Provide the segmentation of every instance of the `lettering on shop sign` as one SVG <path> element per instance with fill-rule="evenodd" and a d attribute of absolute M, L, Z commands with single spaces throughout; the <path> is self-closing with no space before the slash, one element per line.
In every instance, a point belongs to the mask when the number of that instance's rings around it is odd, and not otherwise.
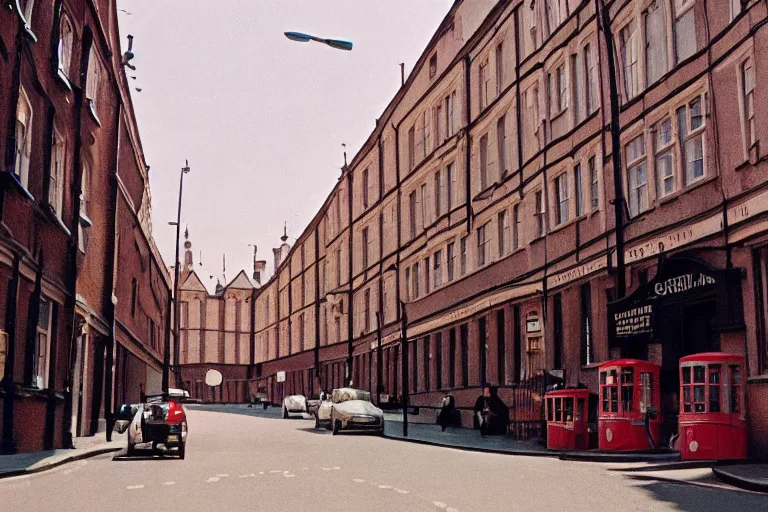
<path fill-rule="evenodd" d="M 651 332 L 651 320 L 653 312 L 653 306 L 649 304 L 650 305 L 640 306 L 629 310 L 614 314 L 614 319 L 616 336 L 628 336 L 643 333 Z"/>
<path fill-rule="evenodd" d="M 654 238 L 643 243 L 632 247 L 625 252 L 625 259 L 626 263 L 630 263 L 652 257 L 662 253 L 667 252 L 691 243 L 695 241 L 715 234 L 722 230 L 722 215 L 715 215 L 694 224 L 667 233 Z"/>
<path fill-rule="evenodd" d="M 730 207 L 727 211 L 727 215 L 729 226 L 748 219 L 762 213 L 768 211 L 768 190 L 756 196 L 750 198 L 740 204 Z"/>
<path fill-rule="evenodd" d="M 655 284 L 654 291 L 658 296 L 666 296 L 684 292 L 693 289 L 705 286 L 712 285 L 716 282 L 714 278 L 704 274 L 699 274 L 694 277 L 694 274 L 684 274 Z"/>
<path fill-rule="evenodd" d="M 547 283 L 548 287 L 553 288 L 565 283 L 582 278 L 606 267 L 607 265 L 607 257 L 602 257 L 584 264 L 580 266 L 553 276 L 549 277 Z"/>

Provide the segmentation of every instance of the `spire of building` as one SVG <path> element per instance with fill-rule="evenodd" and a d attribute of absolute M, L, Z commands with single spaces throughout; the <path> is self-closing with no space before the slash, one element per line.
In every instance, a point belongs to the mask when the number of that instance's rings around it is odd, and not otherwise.
<path fill-rule="evenodd" d="M 185 240 L 184 244 L 185 250 L 184 260 L 184 264 L 181 270 L 182 277 L 180 278 L 182 283 L 186 277 L 189 273 L 193 271 L 193 262 L 192 245 L 189 239 L 189 231 L 186 225 L 184 233 Z"/>
<path fill-rule="evenodd" d="M 284 222 L 284 233 L 282 237 L 281 236 L 281 241 L 284 243 L 286 243 L 288 239 L 287 232 L 287 222 Z"/>

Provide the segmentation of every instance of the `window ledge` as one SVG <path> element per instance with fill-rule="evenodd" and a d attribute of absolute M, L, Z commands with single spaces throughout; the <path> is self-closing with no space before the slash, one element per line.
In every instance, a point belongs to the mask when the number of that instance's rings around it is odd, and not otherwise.
<path fill-rule="evenodd" d="M 4 174 L 6 180 L 10 181 L 15 188 L 24 196 L 31 201 L 35 201 L 35 198 L 29 191 L 21 182 L 19 177 L 13 172 L 6 171 Z"/>
<path fill-rule="evenodd" d="M 62 220 L 54 210 L 53 206 L 47 203 L 43 208 L 46 215 L 52 223 L 59 227 L 68 237 L 71 237 L 71 232 L 66 226 Z"/>
<path fill-rule="evenodd" d="M 92 227 L 93 223 L 93 222 L 86 214 L 81 211 L 79 216 L 79 220 L 82 227 L 84 228 L 88 228 Z"/>
<path fill-rule="evenodd" d="M 700 178 L 689 185 L 657 200 L 659 205 L 664 205 L 675 202 L 679 197 L 711 182 L 717 179 L 718 175 L 713 175 Z"/>
<path fill-rule="evenodd" d="M 768 374 L 764 374 L 762 375 L 755 376 L 749 377 L 747 379 L 747 384 L 768 384 Z"/>
<path fill-rule="evenodd" d="M 101 126 L 101 122 L 98 116 L 95 105 L 94 101 L 92 99 L 88 99 L 87 101 L 91 118 L 96 122 L 99 127 Z"/>
<path fill-rule="evenodd" d="M 64 72 L 61 68 L 59 68 L 55 77 L 68 91 L 72 92 L 73 90 L 72 84 Z"/>
<path fill-rule="evenodd" d="M 551 123 L 558 120 L 561 117 L 568 111 L 568 106 L 565 107 L 558 112 L 551 116 L 549 121 L 551 125 Z M 551 133 L 550 131 L 550 135 L 551 137 Z"/>

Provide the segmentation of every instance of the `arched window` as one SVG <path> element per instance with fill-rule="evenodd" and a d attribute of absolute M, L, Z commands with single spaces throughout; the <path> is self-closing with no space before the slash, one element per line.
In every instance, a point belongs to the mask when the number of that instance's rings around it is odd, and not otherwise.
<path fill-rule="evenodd" d="M 28 175 L 30 155 L 31 139 L 31 131 L 33 116 L 31 105 L 28 97 L 23 88 L 20 88 L 16 112 L 15 143 L 15 161 L 14 172 L 22 185 L 26 188 L 28 183 Z"/>
<path fill-rule="evenodd" d="M 65 76 L 69 77 L 71 63 L 71 59 L 73 47 L 73 38 L 74 34 L 71 21 L 67 15 L 63 14 L 61 18 L 60 27 L 58 47 L 58 63 L 59 69 Z"/>
<path fill-rule="evenodd" d="M 97 115 L 96 115 L 98 107 L 98 96 L 99 82 L 101 78 L 101 65 L 94 47 L 91 47 L 89 61 L 86 86 L 86 96 L 88 100 L 92 115 L 98 119 Z"/>

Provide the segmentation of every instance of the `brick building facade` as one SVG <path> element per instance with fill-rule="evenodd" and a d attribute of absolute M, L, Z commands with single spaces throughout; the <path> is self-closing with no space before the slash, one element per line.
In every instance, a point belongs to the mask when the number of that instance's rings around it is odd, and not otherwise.
<path fill-rule="evenodd" d="M 0 414 L 3 453 L 58 448 L 71 445 L 73 437 L 92 434 L 104 428 L 117 399 L 138 398 L 140 384 L 152 389 L 150 368 L 159 371 L 169 291 L 167 272 L 151 237 L 149 185 L 122 60 L 115 2 L 74 0 L 8 2 L 0 17 L 0 116 L 5 124 L 0 149 L 5 158 L 2 176 L 0 247 L 0 371 L 2 375 Z M 160 325 L 157 332 L 147 325 Z"/>
<path fill-rule="evenodd" d="M 382 114 L 368 140 L 343 171 L 335 188 L 271 279 L 257 293 L 255 308 L 255 372 L 276 400 L 290 392 L 314 393 L 346 382 L 375 391 L 377 379 L 377 319 L 381 323 L 383 393 L 391 397 L 401 395 L 400 300 L 406 309 L 411 404 L 433 407 L 447 389 L 455 395 L 459 406 L 470 407 L 482 383 L 502 385 L 502 397 L 523 380 L 543 371 L 558 373 L 568 385 L 585 385 L 597 392 L 597 364 L 620 356 L 648 359 L 662 364 L 662 407 L 669 430 L 675 430 L 678 403 L 676 366 L 681 355 L 718 349 L 747 356 L 747 405 L 752 455 L 768 454 L 767 330 L 766 165 L 759 144 L 768 127 L 757 114 L 768 102 L 760 77 L 764 72 L 767 6 L 757 1 L 656 0 L 621 2 L 597 0 L 456 1 L 404 84 Z M 655 334 L 630 337 L 615 318 L 650 293 L 661 296 Z M 703 287 L 673 286 L 693 275 Z M 287 371 L 286 383 L 278 387 L 275 375 Z M 606 35 L 614 48 L 611 64 Z M 623 265 L 616 252 L 623 243 Z M 622 168 L 613 168 L 615 152 Z M 617 93 L 612 102 L 612 77 Z"/>

